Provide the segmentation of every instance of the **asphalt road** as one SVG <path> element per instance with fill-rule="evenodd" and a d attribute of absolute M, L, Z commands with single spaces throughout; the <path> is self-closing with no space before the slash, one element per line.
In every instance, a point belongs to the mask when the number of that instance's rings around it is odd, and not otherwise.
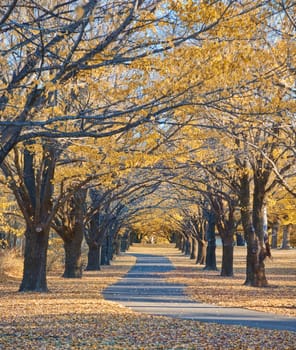
<path fill-rule="evenodd" d="M 191 300 L 184 292 L 185 285 L 169 283 L 164 279 L 162 273 L 173 270 L 175 268 L 167 257 L 156 255 L 131 253 L 136 259 L 136 263 L 125 276 L 117 283 L 107 288 L 103 293 L 106 300 L 115 301 L 138 312 L 201 321 L 244 326 L 268 329 L 286 330 L 296 332 L 296 318 L 282 316 L 238 308 L 222 307 L 209 304 L 199 303 Z"/>

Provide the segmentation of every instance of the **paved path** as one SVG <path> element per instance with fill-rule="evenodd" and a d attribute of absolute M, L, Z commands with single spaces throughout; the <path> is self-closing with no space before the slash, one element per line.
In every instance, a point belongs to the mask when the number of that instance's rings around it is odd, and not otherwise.
<path fill-rule="evenodd" d="M 165 281 L 161 273 L 175 269 L 169 259 L 163 256 L 131 253 L 137 258 L 136 263 L 130 270 L 125 277 L 115 284 L 107 288 L 104 292 L 105 299 L 117 302 L 135 311 L 157 315 L 169 316 L 178 318 L 196 320 L 204 322 L 211 322 L 261 328 L 296 331 L 296 318 L 287 317 L 237 308 L 221 307 L 209 304 L 195 302 L 189 299 L 184 292 L 185 285 L 169 283 Z"/>

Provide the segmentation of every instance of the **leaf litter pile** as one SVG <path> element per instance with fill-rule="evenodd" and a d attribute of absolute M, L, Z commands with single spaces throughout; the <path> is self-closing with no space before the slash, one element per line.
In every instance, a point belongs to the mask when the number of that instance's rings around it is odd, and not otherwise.
<path fill-rule="evenodd" d="M 111 349 L 202 349 L 296 349 L 296 333 L 285 331 L 275 331 L 235 326 L 223 325 L 186 320 L 136 313 L 113 302 L 103 300 L 101 292 L 104 288 L 119 279 L 129 268 L 134 262 L 134 258 L 128 255 L 121 255 L 109 266 L 97 272 L 85 272 L 83 279 L 64 279 L 56 275 L 51 274 L 48 279 L 50 292 L 45 294 L 35 293 L 16 293 L 20 282 L 19 277 L 9 278 L 0 284 L 0 349 Z M 174 272 L 176 279 L 181 280 L 185 278 L 192 279 L 193 271 L 201 268 L 192 265 L 184 256 L 169 248 L 170 257 L 175 263 L 177 268 Z M 153 249 L 153 254 L 168 253 L 168 249 Z M 204 294 L 209 291 L 205 289 Z"/>

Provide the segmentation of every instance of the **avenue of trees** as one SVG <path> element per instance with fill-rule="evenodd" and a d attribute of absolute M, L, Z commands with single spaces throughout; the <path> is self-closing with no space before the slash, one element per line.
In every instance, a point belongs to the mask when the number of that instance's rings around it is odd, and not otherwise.
<path fill-rule="evenodd" d="M 84 240 L 88 248 L 87 270 L 99 270 L 101 264 L 108 264 L 115 254 L 141 236 L 169 239 L 207 269 L 217 269 L 215 254 L 217 233 L 221 237 L 223 249 L 221 276 L 232 276 L 234 240 L 238 232 L 247 245 L 246 274 L 245 284 L 260 287 L 268 285 L 264 262 L 278 245 L 279 230 L 283 230 L 283 247 L 288 246 L 288 239 L 296 222 L 296 113 L 296 3 L 291 0 L 235 1 L 197 1 L 159 0 L 107 1 L 84 0 L 56 1 L 0 0 L 0 154 L 2 210 L 0 220 L 2 235 L 9 231 L 13 237 L 25 234 L 24 271 L 20 291 L 47 291 L 46 273 L 49 237 L 56 234 L 63 242 L 65 261 L 64 278 L 82 277 L 81 246 Z"/>

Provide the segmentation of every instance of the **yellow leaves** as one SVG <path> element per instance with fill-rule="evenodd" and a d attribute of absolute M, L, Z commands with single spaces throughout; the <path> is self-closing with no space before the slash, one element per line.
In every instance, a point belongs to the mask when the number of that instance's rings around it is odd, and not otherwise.
<path fill-rule="evenodd" d="M 152 166 L 156 163 L 159 158 L 159 157 L 152 155 L 148 155 L 143 152 L 132 152 L 134 153 L 129 153 L 129 156 L 125 159 L 124 163 L 126 168 L 132 168 L 150 167 Z"/>
<path fill-rule="evenodd" d="M 30 153 L 39 155 L 40 157 L 43 153 L 43 147 L 41 143 L 40 144 L 40 140 L 36 140 L 38 141 L 33 143 L 27 144 L 24 146 Z"/>
<path fill-rule="evenodd" d="M 145 25 L 148 21 L 149 22 L 153 23 L 155 21 L 156 17 L 155 13 L 150 11 L 145 10 L 141 10 L 140 15 L 138 20 L 141 22 L 143 22 Z M 155 26 L 151 26 L 152 31 L 154 27 Z"/>
<path fill-rule="evenodd" d="M 267 203 L 268 205 L 268 210 L 269 214 L 272 219 L 278 219 L 282 225 L 287 225 L 291 223 L 296 225 L 296 203 L 295 198 L 284 190 L 279 187 L 275 193 L 269 195 Z M 296 185 L 295 180 L 293 185 L 291 181 L 291 186 Z"/>
<path fill-rule="evenodd" d="M 49 92 L 57 89 L 58 85 L 58 84 L 51 81 L 47 81 L 44 85 L 44 88 Z"/>
<path fill-rule="evenodd" d="M 79 20 L 84 16 L 84 8 L 81 6 L 77 6 L 75 10 L 76 19 Z"/>

